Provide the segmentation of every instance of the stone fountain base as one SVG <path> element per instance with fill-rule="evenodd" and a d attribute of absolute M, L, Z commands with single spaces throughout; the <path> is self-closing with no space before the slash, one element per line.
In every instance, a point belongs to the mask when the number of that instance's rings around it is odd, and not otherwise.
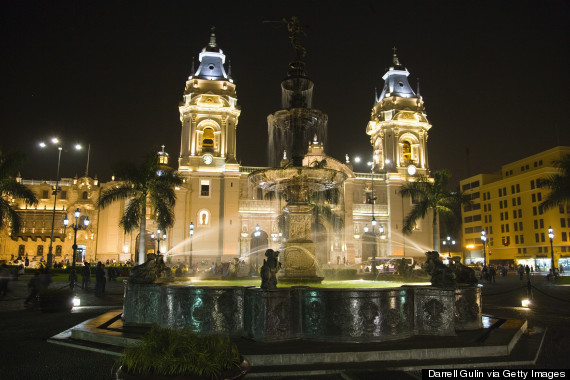
<path fill-rule="evenodd" d="M 417 335 L 454 336 L 456 331 L 482 329 L 481 300 L 481 291 L 480 287 L 443 288 L 407 286 L 399 288 L 365 289 L 337 289 L 302 287 L 282 288 L 267 290 L 251 287 L 199 287 L 168 284 L 126 284 L 123 317 L 125 325 L 156 325 L 175 328 L 188 327 L 195 332 L 204 334 L 217 333 L 248 337 L 258 341 L 283 341 L 301 339 L 347 342 L 375 342 L 402 339 Z"/>
<path fill-rule="evenodd" d="M 283 265 L 283 269 L 279 277 L 279 283 L 296 284 L 310 284 L 321 283 L 324 278 L 317 275 L 318 266 L 315 255 L 315 242 L 288 242 L 284 244 Z"/>

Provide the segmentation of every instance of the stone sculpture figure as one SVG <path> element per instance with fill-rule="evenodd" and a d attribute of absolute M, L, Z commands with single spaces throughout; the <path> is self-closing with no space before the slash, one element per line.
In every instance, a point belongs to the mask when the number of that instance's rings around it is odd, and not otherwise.
<path fill-rule="evenodd" d="M 142 264 L 134 266 L 132 270 L 129 278 L 129 282 L 139 284 L 147 284 L 155 282 L 156 279 L 160 277 L 161 273 L 165 270 L 166 266 L 163 259 L 163 256 L 154 254 L 147 254 L 147 261 Z"/>
<path fill-rule="evenodd" d="M 441 261 L 438 251 L 430 251 L 426 253 L 427 260 L 422 267 L 427 273 L 431 275 L 431 280 L 432 286 L 441 287 L 456 287 L 456 281 L 455 276 L 452 270 Z"/>
<path fill-rule="evenodd" d="M 475 273 L 473 269 L 466 266 L 461 263 L 461 258 L 458 256 L 454 256 L 451 260 L 449 266 L 455 275 L 456 282 L 459 284 L 463 284 L 474 285 L 478 283 Z"/>
<path fill-rule="evenodd" d="M 268 258 L 264 262 L 260 270 L 260 274 L 262 282 L 260 287 L 265 290 L 269 290 L 277 288 L 277 274 L 281 268 L 281 264 L 278 260 L 279 251 L 275 251 L 271 249 L 267 249 L 264 255 Z"/>

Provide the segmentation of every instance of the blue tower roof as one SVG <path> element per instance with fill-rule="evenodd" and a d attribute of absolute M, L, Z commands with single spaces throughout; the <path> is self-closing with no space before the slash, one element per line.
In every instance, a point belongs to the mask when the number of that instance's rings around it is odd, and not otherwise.
<path fill-rule="evenodd" d="M 385 82 L 382 92 L 376 102 L 380 101 L 386 97 L 393 96 L 409 98 L 418 98 L 410 85 L 408 81 L 409 72 L 405 67 L 401 65 L 395 52 L 393 58 L 393 64 L 384 75 L 382 78 Z"/>
<path fill-rule="evenodd" d="M 197 78 L 211 80 L 228 80 L 229 78 L 224 68 L 225 56 L 222 50 L 218 47 L 213 26 L 212 29 L 209 42 L 207 46 L 203 48 L 199 55 L 200 64 L 193 77 Z"/>

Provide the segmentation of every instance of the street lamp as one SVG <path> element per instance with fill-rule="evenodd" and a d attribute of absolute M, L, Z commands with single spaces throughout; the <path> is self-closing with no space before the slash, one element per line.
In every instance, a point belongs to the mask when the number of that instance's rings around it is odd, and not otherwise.
<path fill-rule="evenodd" d="M 485 267 L 487 263 L 486 258 L 486 243 L 487 239 L 485 230 L 482 230 L 481 233 L 481 239 L 483 243 L 483 247 L 484 261 L 484 265 Z"/>
<path fill-rule="evenodd" d="M 551 261 L 552 275 L 554 278 L 555 274 L 555 265 L 553 247 L 553 240 L 554 236 L 552 227 L 550 225 L 548 231 L 549 232 L 548 235 L 550 240 L 551 252 Z"/>
<path fill-rule="evenodd" d="M 70 274 L 70 288 L 73 289 L 75 285 L 76 279 L 75 265 L 77 258 L 77 232 L 81 227 L 78 222 L 80 215 L 80 211 L 78 207 L 74 212 L 75 222 L 73 227 L 74 231 L 74 243 L 72 247 L 73 248 L 72 267 Z M 84 226 L 87 227 L 90 222 L 88 217 L 86 216 L 83 221 Z M 66 228 L 69 224 L 69 220 L 66 215 L 63 222 Z"/>
<path fill-rule="evenodd" d="M 157 229 L 156 239 L 155 239 L 155 235 L 153 231 L 153 233 L 151 233 L 151 239 L 154 239 L 152 240 L 157 240 L 157 255 L 161 254 L 160 253 L 160 242 L 161 240 L 165 240 L 167 236 L 165 230 L 161 238 L 161 230 L 159 229 Z"/>
<path fill-rule="evenodd" d="M 57 146 L 58 152 L 58 156 L 56 178 L 56 182 L 55 187 L 52 194 L 54 195 L 54 203 L 52 215 L 51 231 L 50 236 L 50 242 L 48 250 L 46 267 L 49 269 L 52 267 L 53 257 L 53 248 L 54 234 L 55 218 L 57 202 L 57 195 L 59 191 L 59 178 L 61 159 L 61 155 L 63 148 L 61 143 L 58 138 L 54 137 L 50 141 L 52 144 Z M 45 148 L 49 145 L 44 142 L 41 142 L 38 144 L 40 148 Z M 80 150 L 82 147 L 78 143 L 73 147 L 77 150 Z"/>
<path fill-rule="evenodd" d="M 192 269 L 192 265 L 193 243 L 194 225 L 192 221 L 189 226 L 190 234 L 190 263 L 189 261 L 190 270 Z"/>
<path fill-rule="evenodd" d="M 448 256 L 451 260 L 451 252 L 450 254 L 451 249 L 451 245 L 455 245 L 455 240 L 451 240 L 450 236 L 448 236 L 447 235 L 446 240 L 445 239 L 442 243 L 443 245 L 448 247 Z"/>
<path fill-rule="evenodd" d="M 256 271 L 258 267 L 259 247 L 259 236 L 261 235 L 260 228 L 259 224 L 256 224 L 254 235 L 254 236 L 256 239 L 256 255 L 255 253 L 256 259 Z"/>

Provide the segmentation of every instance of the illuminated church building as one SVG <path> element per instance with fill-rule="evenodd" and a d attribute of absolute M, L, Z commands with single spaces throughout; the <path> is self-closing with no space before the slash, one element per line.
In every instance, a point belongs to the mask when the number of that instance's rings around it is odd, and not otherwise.
<path fill-rule="evenodd" d="M 287 237 L 280 227 L 279 216 L 285 203 L 281 196 L 258 188 L 248 180 L 248 175 L 261 168 L 242 166 L 238 163 L 239 151 L 236 145 L 236 135 L 240 112 L 235 85 L 224 52 L 217 46 L 216 36 L 212 33 L 208 44 L 199 54 L 199 66 L 187 81 L 180 106 L 181 136 L 178 169 L 184 183 L 176 189 L 175 224 L 166 231 L 166 239 L 160 242 L 160 253 L 167 253 L 172 263 L 188 263 L 191 253 L 194 265 L 203 260 L 226 262 L 237 257 L 261 265 L 266 248 L 278 250 Z M 345 173 L 347 177 L 337 195 L 323 200 L 315 210 L 312 231 L 317 260 L 322 264 L 360 264 L 374 256 L 387 259 L 406 257 L 423 258 L 432 245 L 431 215 L 419 221 L 411 235 L 402 235 L 403 220 L 412 207 L 412 201 L 399 195 L 400 186 L 420 174 L 429 175 L 427 147 L 428 130 L 432 127 L 427 120 L 423 100 L 411 87 L 407 78 L 409 73 L 394 53 L 392 65 L 382 77 L 385 83 L 381 94 L 376 97 L 369 123 L 361 130 L 370 136 L 373 163 L 371 172 L 355 173 L 347 157 L 344 163 L 326 155 L 324 143 L 315 137 L 308 145 L 302 165 L 311 166 L 319 164 Z M 56 209 L 56 224 L 53 248 L 56 262 L 72 254 L 73 230 L 59 225 L 65 214 L 73 221 L 73 211 L 77 208 L 92 221 L 88 228 L 78 232 L 79 260 L 98 261 L 136 259 L 138 231 L 127 235 L 119 227 L 119 219 L 125 207 L 125 202 L 118 202 L 98 211 L 94 206 L 101 190 L 113 185 L 114 181 L 98 184 L 96 180 L 85 177 L 77 179 L 62 179 L 62 193 L 66 191 L 66 198 L 58 197 Z M 25 253 L 31 258 L 47 255 L 53 203 L 49 182 L 22 181 L 36 191 L 40 204 L 37 209 L 28 210 L 20 206 L 25 228 L 16 238 L 3 233 L 0 242 L 0 254 L 2 258 Z M 147 210 L 147 251 L 156 251 L 157 245 L 149 235 L 158 228 L 151 217 L 153 210 Z M 163 151 L 158 153 L 161 162 L 171 164 L 168 154 Z M 283 165 L 287 163 L 286 152 L 279 152 Z"/>

